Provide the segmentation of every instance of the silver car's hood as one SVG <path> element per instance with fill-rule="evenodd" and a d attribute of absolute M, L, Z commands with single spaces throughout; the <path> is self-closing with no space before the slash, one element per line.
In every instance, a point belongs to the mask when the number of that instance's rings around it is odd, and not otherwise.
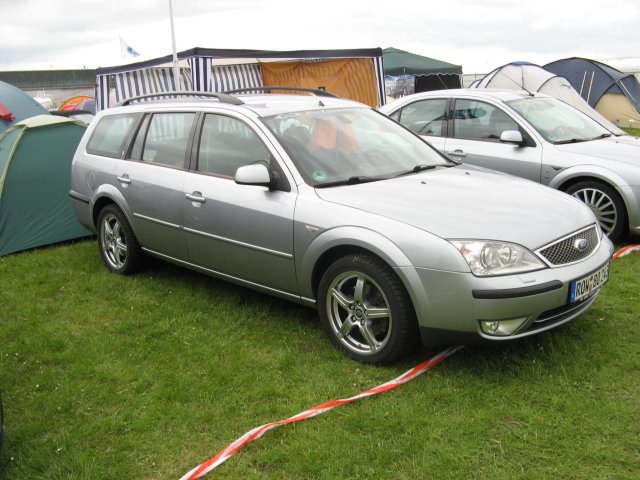
<path fill-rule="evenodd" d="M 615 136 L 607 137 L 606 140 L 610 142 L 626 144 L 631 145 L 640 146 L 640 138 L 635 136 L 627 135 L 621 135 L 619 136 Z"/>
<path fill-rule="evenodd" d="M 315 190 L 322 199 L 397 220 L 448 239 L 459 238 L 488 239 L 516 242 L 529 248 L 537 248 L 565 235 L 595 222 L 595 218 L 588 207 L 565 194 L 523 179 L 466 166 L 444 168 L 384 181 Z"/>
<path fill-rule="evenodd" d="M 637 148 L 640 144 L 616 142 L 608 138 L 599 140 L 583 142 L 572 144 L 556 145 L 555 147 L 562 153 L 568 153 L 577 154 L 582 157 L 587 156 L 596 157 L 596 160 L 601 159 L 621 162 L 632 165 L 640 166 L 640 150 Z M 585 163 L 583 158 L 580 163 Z M 602 164 L 601 160 L 596 163 Z"/>

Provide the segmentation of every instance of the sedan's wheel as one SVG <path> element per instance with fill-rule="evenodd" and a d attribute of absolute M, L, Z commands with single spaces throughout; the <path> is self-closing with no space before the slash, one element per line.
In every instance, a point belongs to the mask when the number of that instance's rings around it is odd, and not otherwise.
<path fill-rule="evenodd" d="M 584 181 L 576 184 L 567 189 L 567 192 L 589 206 L 594 213 L 603 231 L 612 241 L 616 241 L 622 236 L 626 229 L 627 220 L 625 207 L 620 197 L 614 189 L 604 183 L 596 181 Z"/>
<path fill-rule="evenodd" d="M 112 205 L 107 205 L 100 213 L 98 220 L 98 240 L 101 256 L 105 264 L 111 271 L 125 275 L 133 273 L 138 270 L 140 265 L 143 254 L 131 227 L 121 211 L 116 207 Z"/>
<path fill-rule="evenodd" d="M 333 344 L 352 358 L 365 363 L 389 363 L 408 353 L 415 344 L 417 327 L 414 311 L 405 289 L 399 279 L 386 264 L 374 257 L 366 255 L 350 255 L 336 261 L 327 269 L 320 283 L 318 303 L 321 319 L 325 332 Z"/>

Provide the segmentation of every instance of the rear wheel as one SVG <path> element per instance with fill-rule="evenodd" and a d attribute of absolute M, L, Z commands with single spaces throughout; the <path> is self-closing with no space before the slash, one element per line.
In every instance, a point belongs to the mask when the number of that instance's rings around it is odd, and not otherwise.
<path fill-rule="evenodd" d="M 580 182 L 568 188 L 566 192 L 589 206 L 594 213 L 602 229 L 605 233 L 612 241 L 616 241 L 625 233 L 627 226 L 627 219 L 626 210 L 623 202 L 618 193 L 610 186 L 602 182 L 594 180 Z"/>
<path fill-rule="evenodd" d="M 325 333 L 333 344 L 352 358 L 364 363 L 386 364 L 394 361 L 407 354 L 416 345 L 417 333 L 417 325 L 412 304 L 402 283 L 389 266 L 374 256 L 355 254 L 341 258 L 333 263 L 324 274 L 320 283 L 318 301 L 321 320 Z"/>
<path fill-rule="evenodd" d="M 142 261 L 144 255 L 130 225 L 121 210 L 114 205 L 108 205 L 102 209 L 98 218 L 98 242 L 101 256 L 106 266 L 113 272 L 126 275 L 134 273 L 140 268 Z"/>

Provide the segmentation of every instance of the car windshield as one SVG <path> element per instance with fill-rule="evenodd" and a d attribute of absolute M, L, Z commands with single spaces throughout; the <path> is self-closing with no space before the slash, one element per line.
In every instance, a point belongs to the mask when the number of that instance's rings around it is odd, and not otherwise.
<path fill-rule="evenodd" d="M 341 108 L 296 112 L 263 118 L 264 122 L 286 149 L 307 183 L 315 187 L 322 187 L 386 179 L 399 175 L 417 172 L 441 165 L 453 165 L 421 139 L 383 115 L 365 108 Z"/>
<path fill-rule="evenodd" d="M 612 135 L 609 131 L 592 119 L 578 110 L 554 98 L 529 97 L 524 99 L 513 100 L 506 103 L 523 117 L 549 142 L 558 144 L 588 141 Z"/>

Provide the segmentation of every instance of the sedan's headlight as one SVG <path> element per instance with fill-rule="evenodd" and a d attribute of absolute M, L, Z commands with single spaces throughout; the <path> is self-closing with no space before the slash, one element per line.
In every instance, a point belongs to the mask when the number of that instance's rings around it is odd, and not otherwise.
<path fill-rule="evenodd" d="M 531 251 L 517 244 L 503 242 L 476 240 L 449 240 L 458 249 L 465 259 L 474 275 L 479 276 L 486 276 L 505 275 L 532 271 L 541 269 L 546 267 Z"/>

